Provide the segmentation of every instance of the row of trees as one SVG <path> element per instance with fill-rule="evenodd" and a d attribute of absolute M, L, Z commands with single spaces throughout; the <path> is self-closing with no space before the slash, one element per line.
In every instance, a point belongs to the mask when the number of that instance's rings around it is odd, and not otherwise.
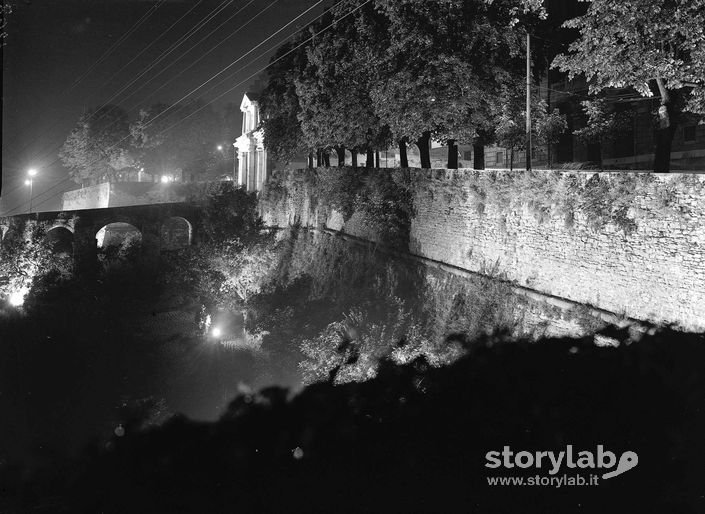
<path fill-rule="evenodd" d="M 568 47 L 548 41 L 566 19 L 546 14 L 558 10 L 555 2 L 536 0 L 345 0 L 279 50 L 271 62 L 269 82 L 261 98 L 265 144 L 276 158 L 287 161 L 302 153 L 336 151 L 342 164 L 346 151 L 368 153 L 368 166 L 374 151 L 399 144 L 402 167 L 407 165 L 406 146 L 415 143 L 420 149 L 422 167 L 430 167 L 429 140 L 448 142 L 448 167 L 457 167 L 457 141 L 474 144 L 476 167 L 483 167 L 483 146 L 494 142 L 514 150 L 523 148 L 525 140 L 525 32 L 546 35 L 532 51 L 533 79 L 538 80 L 553 66 L 573 76 L 586 74 L 594 98 L 584 105 L 589 124 L 602 122 L 595 109 L 606 111 L 598 96 L 613 87 L 630 87 L 646 97 L 660 93 L 662 106 L 656 135 L 657 171 L 668 169 L 671 142 L 682 110 L 705 115 L 705 33 L 705 0 L 595 0 L 571 12 L 584 14 L 566 23 L 560 37 L 569 34 L 572 42 Z M 567 128 L 565 118 L 537 99 L 532 110 L 535 143 L 551 146 Z M 600 130 L 596 125 L 580 135 L 588 139 Z"/>
<path fill-rule="evenodd" d="M 113 181 L 132 176 L 141 170 L 153 176 L 180 176 L 184 179 L 214 177 L 231 171 L 234 150 L 230 143 L 235 139 L 234 128 L 238 126 L 239 110 L 234 104 L 228 104 L 223 111 L 217 112 L 199 100 L 179 105 L 156 104 L 140 111 L 134 119 L 130 119 L 127 112 L 118 106 L 108 105 L 88 111 L 81 117 L 61 148 L 59 156 L 74 181 L 82 185 L 105 181 Z"/>
<path fill-rule="evenodd" d="M 476 147 L 476 154 L 482 156 L 482 148 L 494 139 L 496 121 L 507 104 L 517 104 L 523 93 L 524 37 L 522 30 L 508 30 L 511 25 L 529 25 L 539 23 L 543 14 L 540 7 L 517 0 L 492 1 L 430 0 L 376 1 L 346 0 L 277 52 L 272 63 L 269 82 L 261 98 L 265 144 L 277 159 L 288 160 L 298 153 L 314 150 L 337 151 L 342 164 L 346 148 L 355 155 L 367 152 L 369 167 L 373 151 L 399 144 L 402 167 L 407 165 L 406 146 L 414 143 L 420 148 L 422 167 L 430 167 L 430 139 L 447 142 L 449 150 L 449 167 L 457 167 L 457 141 L 472 142 Z"/>

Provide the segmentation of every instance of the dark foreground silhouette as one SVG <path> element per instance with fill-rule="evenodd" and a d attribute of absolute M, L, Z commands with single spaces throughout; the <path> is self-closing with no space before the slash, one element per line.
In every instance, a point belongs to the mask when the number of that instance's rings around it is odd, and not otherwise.
<path fill-rule="evenodd" d="M 615 348 L 595 347 L 590 340 L 552 339 L 535 343 L 502 341 L 501 335 L 474 342 L 459 341 L 468 347 L 468 355 L 450 367 L 434 369 L 420 359 L 406 366 L 383 365 L 375 380 L 344 385 L 316 384 L 290 399 L 286 390 L 274 388 L 236 398 L 218 423 L 198 423 L 179 417 L 152 431 L 140 432 L 131 424 L 105 448 L 89 450 L 83 459 L 61 468 L 28 474 L 8 465 L 1 469 L 3 503 L 0 512 L 168 513 L 271 512 L 635 512 L 705 512 L 705 336 L 664 331 Z M 627 450 L 638 453 L 638 466 L 596 486 L 489 486 L 488 476 L 550 476 L 547 469 L 487 469 L 486 452 L 510 446 L 513 451 L 563 451 L 567 446 L 596 453 L 597 444 L 618 455 Z M 564 465 L 556 476 L 575 473 L 603 475 L 605 469 L 569 469 Z M 626 341 L 627 333 L 615 333 L 617 340 Z"/>

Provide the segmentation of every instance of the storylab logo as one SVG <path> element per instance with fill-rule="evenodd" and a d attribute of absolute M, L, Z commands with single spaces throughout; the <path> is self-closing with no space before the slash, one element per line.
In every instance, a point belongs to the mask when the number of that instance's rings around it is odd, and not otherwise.
<path fill-rule="evenodd" d="M 486 460 L 485 467 L 491 469 L 518 470 L 532 470 L 537 472 L 534 476 L 512 476 L 488 477 L 488 484 L 493 485 L 546 485 L 558 487 L 567 486 L 599 485 L 599 479 L 610 479 L 634 468 L 638 463 L 638 455 L 632 451 L 625 451 L 618 457 L 614 452 L 604 449 L 604 445 L 597 445 L 596 451 L 586 450 L 576 451 L 572 445 L 567 445 L 565 450 L 557 451 L 513 451 L 510 446 L 504 446 L 501 451 L 495 450 L 488 451 L 485 455 Z"/>

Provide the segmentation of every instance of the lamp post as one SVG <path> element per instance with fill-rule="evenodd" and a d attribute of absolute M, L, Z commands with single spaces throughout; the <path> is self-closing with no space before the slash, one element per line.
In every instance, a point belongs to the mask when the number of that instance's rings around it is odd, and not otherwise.
<path fill-rule="evenodd" d="M 33 182 L 34 178 L 37 174 L 37 170 L 32 168 L 33 169 L 29 169 L 27 173 L 29 177 L 25 182 L 25 185 L 28 185 L 30 189 L 29 200 L 29 215 L 32 211 L 33 189 Z"/>

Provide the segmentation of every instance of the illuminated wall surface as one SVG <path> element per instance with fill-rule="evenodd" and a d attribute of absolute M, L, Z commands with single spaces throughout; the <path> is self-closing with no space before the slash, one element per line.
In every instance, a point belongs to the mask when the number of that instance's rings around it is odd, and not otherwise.
<path fill-rule="evenodd" d="M 73 210 L 130 206 L 184 201 L 184 196 L 180 194 L 169 184 L 146 182 L 117 182 L 113 183 L 103 183 L 63 193 L 62 206 L 62 211 Z"/>
<path fill-rule="evenodd" d="M 411 189 L 415 214 L 412 218 L 407 250 L 413 254 L 471 271 L 487 271 L 536 291 L 645 321 L 672 323 L 689 330 L 705 330 L 705 175 L 679 174 L 567 172 L 536 172 L 529 177 L 523 173 L 463 170 L 417 170 L 390 170 L 395 181 Z M 308 194 L 288 194 L 284 200 L 262 202 L 262 213 L 266 223 L 272 226 L 285 226 L 299 220 L 304 226 L 324 227 L 374 241 L 381 239 L 364 215 L 357 212 L 346 221 L 339 212 L 326 208 Z"/>

